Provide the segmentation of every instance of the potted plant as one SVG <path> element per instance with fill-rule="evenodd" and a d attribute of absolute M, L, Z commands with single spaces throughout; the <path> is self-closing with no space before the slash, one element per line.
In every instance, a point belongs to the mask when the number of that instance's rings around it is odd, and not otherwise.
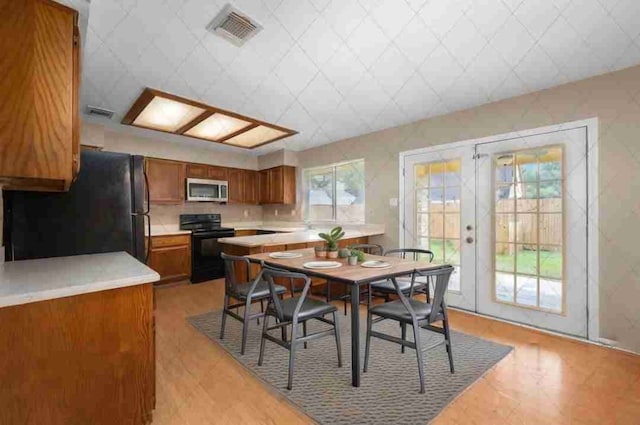
<path fill-rule="evenodd" d="M 326 246 L 324 244 L 321 246 L 317 246 L 314 248 L 316 257 L 325 258 L 326 258 L 327 252 Z"/>
<path fill-rule="evenodd" d="M 327 253 L 328 258 L 338 258 L 338 242 L 345 234 L 342 229 L 343 228 L 338 226 L 333 228 L 329 233 L 319 233 L 319 237 L 326 241 Z"/>
<path fill-rule="evenodd" d="M 339 249 L 338 253 L 338 257 L 341 258 L 348 258 L 351 254 L 351 253 L 350 249 L 346 248 L 341 248 L 343 249 Z"/>
<path fill-rule="evenodd" d="M 351 250 L 351 254 L 348 259 L 348 264 L 351 265 L 357 265 L 358 262 L 363 262 L 365 259 L 365 254 L 363 251 L 357 250 L 353 249 L 355 250 Z"/>

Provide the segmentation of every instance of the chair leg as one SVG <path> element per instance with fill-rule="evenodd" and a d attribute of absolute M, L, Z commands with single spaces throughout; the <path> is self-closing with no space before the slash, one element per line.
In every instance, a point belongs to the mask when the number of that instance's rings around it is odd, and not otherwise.
<path fill-rule="evenodd" d="M 406 341 L 406 323 L 402 322 L 401 325 L 401 339 L 404 341 Z M 405 353 L 405 346 L 403 345 L 401 345 L 401 353 Z"/>
<path fill-rule="evenodd" d="M 450 372 L 455 374 L 453 357 L 452 350 L 451 338 L 447 314 L 445 309 L 445 315 L 444 313 L 445 318 L 443 321 L 443 325 L 445 338 L 445 342 L 448 356 L 450 365 Z"/>
<path fill-rule="evenodd" d="M 294 364 L 295 354 L 297 342 L 297 324 L 292 325 L 292 332 L 290 344 L 289 364 L 288 375 L 288 382 L 287 389 L 290 390 L 292 389 L 293 376 L 294 370 Z"/>
<path fill-rule="evenodd" d="M 342 361 L 340 335 L 339 324 L 339 320 L 338 316 L 334 310 L 333 315 L 334 327 L 334 331 L 337 349 L 338 363 L 338 367 L 342 367 Z"/>
<path fill-rule="evenodd" d="M 263 331 L 262 329 L 260 348 L 259 355 L 258 366 L 262 366 L 264 354 L 265 344 L 266 340 L 264 336 L 267 332 L 269 317 L 270 316 L 266 315 L 265 316 L 263 320 Z"/>
<path fill-rule="evenodd" d="M 303 331 L 303 337 L 306 337 L 307 335 L 307 321 L 303 321 L 302 323 Z M 304 345 L 304 349 L 307 349 L 307 343 L 305 340 Z"/>
<path fill-rule="evenodd" d="M 260 307 L 261 313 L 264 313 L 264 308 L 263 299 L 261 299 L 260 302 Z M 260 322 L 260 317 L 258 317 L 257 319 L 257 323 L 259 326 Z"/>
<path fill-rule="evenodd" d="M 244 355 L 245 350 L 248 331 L 249 325 L 249 317 L 251 310 L 250 298 L 249 300 L 248 298 L 244 311 L 243 325 L 242 332 L 242 333 L 241 355 Z"/>
<path fill-rule="evenodd" d="M 222 340 L 224 337 L 224 333 L 225 329 L 227 312 L 228 308 L 229 300 L 229 296 L 225 294 L 224 298 L 224 302 L 222 316 L 221 324 L 220 339 Z"/>
<path fill-rule="evenodd" d="M 424 373 L 423 358 L 422 351 L 422 347 L 420 343 L 420 338 L 419 336 L 420 328 L 417 323 L 413 323 L 413 327 L 414 339 L 416 347 L 415 349 L 417 358 L 418 365 L 418 369 L 420 381 L 420 392 L 421 394 L 425 392 Z"/>
<path fill-rule="evenodd" d="M 364 365 L 363 372 L 367 373 L 369 357 L 370 350 L 371 334 L 373 321 L 372 323 L 372 314 L 369 312 L 367 312 L 367 322 L 366 341 L 365 350 Z"/>

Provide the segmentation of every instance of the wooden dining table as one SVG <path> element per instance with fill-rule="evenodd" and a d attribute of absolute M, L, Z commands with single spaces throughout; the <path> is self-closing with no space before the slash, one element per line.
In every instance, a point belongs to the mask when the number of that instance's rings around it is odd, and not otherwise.
<path fill-rule="evenodd" d="M 320 278 L 327 280 L 328 284 L 337 283 L 344 284 L 350 287 L 351 308 L 352 384 L 355 388 L 360 386 L 360 317 L 359 313 L 360 293 L 360 287 L 371 283 L 410 275 L 416 271 L 424 271 L 442 266 L 440 264 L 436 264 L 425 261 L 416 261 L 394 257 L 385 257 L 366 254 L 366 260 L 381 260 L 390 263 L 391 267 L 381 268 L 366 268 L 360 265 L 349 266 L 346 259 L 331 259 L 327 261 L 336 261 L 341 263 L 341 267 L 329 269 L 314 269 L 304 268 L 306 262 L 326 260 L 317 257 L 313 248 L 286 251 L 302 253 L 300 257 L 287 259 L 277 258 L 272 258 L 269 253 L 254 254 L 246 256 L 251 262 L 262 263 L 290 271 L 302 273 L 308 276 Z"/>

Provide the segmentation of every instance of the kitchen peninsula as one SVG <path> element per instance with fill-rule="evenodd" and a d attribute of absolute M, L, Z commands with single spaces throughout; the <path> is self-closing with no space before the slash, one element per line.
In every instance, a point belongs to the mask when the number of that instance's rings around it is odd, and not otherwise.
<path fill-rule="evenodd" d="M 155 368 L 153 283 L 159 279 L 158 274 L 125 252 L 109 253 L 17 261 L 0 264 L 0 345 L 4 348 L 0 358 L 0 424 L 48 423 L 53 424 L 73 423 L 98 424 L 146 424 L 151 422 L 151 414 L 155 404 Z"/>

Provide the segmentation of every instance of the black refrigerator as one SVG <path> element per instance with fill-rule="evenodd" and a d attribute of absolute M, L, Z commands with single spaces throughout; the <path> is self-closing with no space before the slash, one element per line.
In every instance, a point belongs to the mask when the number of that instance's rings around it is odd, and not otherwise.
<path fill-rule="evenodd" d="M 124 251 L 145 263 L 148 257 L 148 251 L 145 247 L 145 225 L 150 228 L 150 221 L 145 203 L 148 207 L 148 196 L 144 164 L 144 157 L 118 153 L 91 151 L 82 151 L 81 156 L 81 168 L 77 179 L 68 192 L 56 193 L 21 191 L 3 191 L 3 235 L 6 261 Z"/>

